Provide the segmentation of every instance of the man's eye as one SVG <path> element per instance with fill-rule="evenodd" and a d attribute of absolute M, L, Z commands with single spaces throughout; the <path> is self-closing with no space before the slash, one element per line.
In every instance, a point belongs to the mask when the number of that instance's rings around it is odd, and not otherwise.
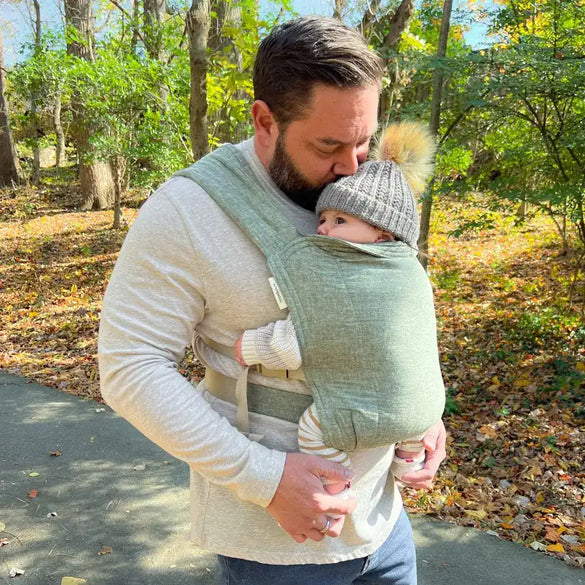
<path fill-rule="evenodd" d="M 329 155 L 333 154 L 337 150 L 336 147 L 316 147 L 317 152 L 324 155 Z"/>
<path fill-rule="evenodd" d="M 336 219 L 335 217 L 335 224 L 343 224 L 345 223 L 345 219 L 341 217 L 337 217 Z"/>

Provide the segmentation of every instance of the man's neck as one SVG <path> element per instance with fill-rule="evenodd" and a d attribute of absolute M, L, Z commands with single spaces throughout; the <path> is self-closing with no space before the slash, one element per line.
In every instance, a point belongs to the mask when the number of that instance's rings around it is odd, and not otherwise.
<path fill-rule="evenodd" d="M 292 194 L 286 193 L 285 194 L 292 202 L 301 207 L 307 210 L 314 212 L 316 208 L 316 204 L 319 196 L 313 192 L 309 193 L 303 192 L 297 192 Z"/>

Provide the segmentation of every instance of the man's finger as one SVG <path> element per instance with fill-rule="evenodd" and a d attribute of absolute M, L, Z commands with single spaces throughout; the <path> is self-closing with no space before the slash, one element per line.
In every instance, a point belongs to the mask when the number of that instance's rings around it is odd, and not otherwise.
<path fill-rule="evenodd" d="M 354 511 L 357 505 L 357 501 L 354 495 L 348 495 L 341 498 L 334 495 L 325 495 L 320 498 L 320 508 L 325 514 L 342 515 L 344 516 L 349 514 Z"/>
<path fill-rule="evenodd" d="M 314 466 L 312 468 L 312 472 L 319 477 L 335 482 L 348 482 L 352 480 L 354 476 L 353 472 L 348 468 L 338 463 L 328 461 L 319 457 L 315 456 Z"/>
<path fill-rule="evenodd" d="M 439 440 L 446 436 L 446 432 L 444 424 L 442 420 L 440 420 L 431 427 L 428 430 L 422 440 L 424 446 L 427 451 L 432 453 L 436 450 L 438 445 L 444 444 L 444 440 Z"/>
<path fill-rule="evenodd" d="M 343 515 L 341 518 L 333 519 L 332 517 L 330 524 L 327 534 L 328 537 L 334 538 L 338 537 L 341 533 L 345 521 L 345 517 Z"/>
<path fill-rule="evenodd" d="M 410 487 L 415 487 L 419 485 L 425 484 L 424 488 L 425 487 L 429 487 L 434 477 L 434 472 L 426 468 L 415 472 L 411 472 L 405 473 L 399 480 Z M 427 486 L 426 484 L 430 484 Z"/>

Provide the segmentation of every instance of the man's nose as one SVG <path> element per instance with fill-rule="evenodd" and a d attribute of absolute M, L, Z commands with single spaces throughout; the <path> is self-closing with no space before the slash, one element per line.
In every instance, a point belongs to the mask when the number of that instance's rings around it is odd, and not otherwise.
<path fill-rule="evenodd" d="M 346 176 L 355 174 L 358 168 L 359 164 L 358 150 L 354 147 L 345 149 L 341 152 L 332 169 L 333 173 L 339 176 Z"/>

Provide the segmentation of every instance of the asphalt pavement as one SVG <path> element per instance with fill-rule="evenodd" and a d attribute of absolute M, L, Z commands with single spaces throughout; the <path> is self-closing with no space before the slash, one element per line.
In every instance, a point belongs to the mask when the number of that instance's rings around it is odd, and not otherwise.
<path fill-rule="evenodd" d="M 161 450 L 108 408 L 93 401 L 68 395 L 5 373 L 0 373 L 0 582 L 15 585 L 83 585 L 83 581 L 67 580 L 66 576 L 81 579 L 90 585 L 220 585 L 217 562 L 214 555 L 189 543 L 188 484 L 188 467 Z M 477 530 L 417 517 L 412 519 L 418 556 L 419 585 L 585 585 L 585 571 L 568 565 L 557 559 Z M 25 572 L 11 577 L 16 570 Z"/>

